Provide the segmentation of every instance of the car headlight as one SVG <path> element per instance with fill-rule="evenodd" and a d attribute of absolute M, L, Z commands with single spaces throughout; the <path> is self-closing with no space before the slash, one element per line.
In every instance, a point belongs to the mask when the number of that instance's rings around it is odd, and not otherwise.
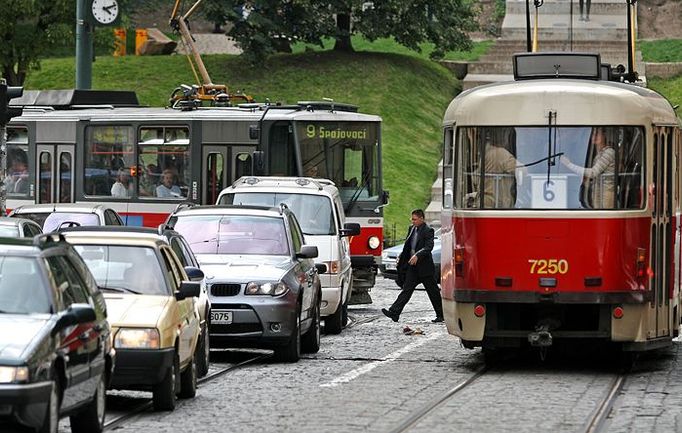
<path fill-rule="evenodd" d="M 158 330 L 154 328 L 120 328 L 116 334 L 114 341 L 114 347 L 118 349 L 158 349 L 160 346 L 160 338 Z"/>
<path fill-rule="evenodd" d="M 265 295 L 278 296 L 283 294 L 287 292 L 288 288 L 285 284 L 281 282 L 273 283 L 261 283 L 251 282 L 247 284 L 245 291 L 245 295 Z"/>
<path fill-rule="evenodd" d="M 16 367 L 0 366 L 0 383 L 11 383 L 24 382 L 28 381 L 29 375 L 28 367 L 24 366 Z"/>
<path fill-rule="evenodd" d="M 371 236 L 368 240 L 368 245 L 370 249 L 377 249 L 380 245 L 381 243 L 379 238 L 375 236 Z"/>

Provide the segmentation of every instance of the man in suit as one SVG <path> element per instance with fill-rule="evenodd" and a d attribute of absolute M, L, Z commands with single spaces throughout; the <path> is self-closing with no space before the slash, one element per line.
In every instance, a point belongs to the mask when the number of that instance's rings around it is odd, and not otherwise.
<path fill-rule="evenodd" d="M 431 321 L 435 323 L 443 321 L 443 314 L 442 301 L 439 288 L 434 278 L 435 268 L 432 256 L 432 251 L 434 244 L 434 230 L 424 222 L 425 215 L 422 209 L 414 209 L 411 215 L 412 225 L 397 264 L 398 272 L 404 272 L 405 276 L 401 291 L 397 299 L 389 309 L 382 309 L 383 314 L 397 322 L 403 309 L 410 299 L 416 286 L 423 283 L 437 317 Z"/>

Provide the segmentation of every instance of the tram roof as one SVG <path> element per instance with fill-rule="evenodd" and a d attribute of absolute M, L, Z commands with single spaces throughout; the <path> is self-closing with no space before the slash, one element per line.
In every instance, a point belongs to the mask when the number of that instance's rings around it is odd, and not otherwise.
<path fill-rule="evenodd" d="M 604 81 L 569 79 L 538 79 L 498 83 L 473 88 L 458 95 L 450 104 L 445 113 L 443 125 L 473 125 L 546 125 L 548 121 L 547 113 L 551 110 L 557 112 L 556 125 L 613 125 L 632 124 L 636 125 L 661 124 L 680 124 L 675 111 L 668 100 L 652 90 L 630 84 Z"/>
<path fill-rule="evenodd" d="M 66 110 L 55 110 L 49 107 L 26 107 L 22 115 L 13 119 L 13 123 L 18 123 L 38 120 L 55 121 L 72 121 L 87 120 L 93 122 L 130 121 L 138 121 L 143 120 L 148 123 L 155 121 L 197 121 L 201 120 L 218 121 L 236 121 L 257 122 L 265 115 L 265 120 L 332 121 L 360 121 L 381 122 L 381 116 L 348 111 L 332 111 L 328 109 L 308 109 L 298 106 L 272 106 L 266 111 L 265 106 L 251 107 L 202 107 L 191 110 L 183 110 L 160 107 L 116 107 L 103 105 L 99 106 L 78 107 Z"/>

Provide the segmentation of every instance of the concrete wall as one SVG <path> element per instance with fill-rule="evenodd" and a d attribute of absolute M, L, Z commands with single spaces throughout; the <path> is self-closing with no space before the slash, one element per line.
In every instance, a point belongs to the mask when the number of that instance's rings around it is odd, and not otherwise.
<path fill-rule="evenodd" d="M 650 77 L 670 78 L 675 76 L 682 75 L 682 62 L 654 63 L 646 62 L 645 64 L 647 77 L 652 78 Z"/>

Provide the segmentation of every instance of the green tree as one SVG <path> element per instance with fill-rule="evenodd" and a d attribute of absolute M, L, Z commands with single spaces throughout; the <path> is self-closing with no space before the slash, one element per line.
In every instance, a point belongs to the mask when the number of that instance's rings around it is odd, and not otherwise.
<path fill-rule="evenodd" d="M 22 85 L 29 71 L 38 68 L 40 59 L 48 53 L 51 47 L 68 37 L 72 37 L 76 14 L 75 9 L 76 2 L 72 0 L 3 0 L 0 11 L 0 64 L 2 75 L 10 85 Z"/>
<path fill-rule="evenodd" d="M 394 37 L 397 42 L 417 51 L 421 42 L 432 42 L 435 46 L 432 56 L 437 58 L 450 50 L 470 48 L 471 42 L 466 33 L 476 29 L 475 10 L 472 0 L 376 0 L 372 2 L 355 0 L 206 0 L 210 5 L 208 19 L 217 21 L 223 17 L 233 25 L 228 34 L 238 42 L 247 57 L 254 61 L 262 61 L 268 54 L 279 50 L 293 40 L 322 45 L 323 38 L 332 38 L 336 41 L 334 50 L 353 51 L 351 36 L 357 33 L 371 40 L 383 37 Z"/>

